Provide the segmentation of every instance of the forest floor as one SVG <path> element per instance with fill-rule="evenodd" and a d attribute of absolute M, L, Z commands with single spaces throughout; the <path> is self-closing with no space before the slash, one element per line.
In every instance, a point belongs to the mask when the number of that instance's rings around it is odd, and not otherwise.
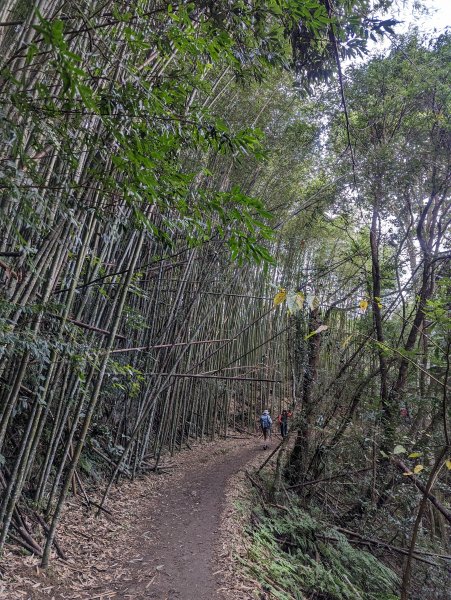
<path fill-rule="evenodd" d="M 271 449 L 263 452 L 260 438 L 240 436 L 195 446 L 192 451 L 183 451 L 171 459 L 165 458 L 162 462 L 171 467 L 161 474 L 151 474 L 133 482 L 125 482 L 115 487 L 106 506 L 110 512 L 97 516 L 75 497 L 68 503 L 59 532 L 59 542 L 68 556 L 66 561 L 54 558 L 47 573 L 39 569 L 39 558 L 20 555 L 10 547 L 1 561 L 0 598 L 7 600 L 151 600 L 237 600 L 255 598 L 259 586 L 242 578 L 236 557 L 244 554 L 240 545 L 244 508 L 240 503 L 246 487 L 244 467 L 261 464 Z"/>

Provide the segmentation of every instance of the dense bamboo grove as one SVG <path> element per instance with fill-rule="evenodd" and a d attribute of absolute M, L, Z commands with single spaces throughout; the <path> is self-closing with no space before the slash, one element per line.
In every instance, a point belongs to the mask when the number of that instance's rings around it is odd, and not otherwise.
<path fill-rule="evenodd" d="M 389 55 L 343 73 L 340 62 L 363 51 L 367 39 L 392 25 L 375 17 L 371 3 L 277 2 L 200 2 L 173 4 L 149 1 L 115 3 L 6 0 L 0 7 L 1 90 L 0 95 L 1 176 L 0 187 L 0 443 L 2 504 L 0 548 L 13 541 L 48 562 L 67 495 L 78 494 L 89 504 L 87 481 L 104 490 L 101 511 L 113 483 L 159 467 L 163 454 L 236 430 L 254 432 L 262 408 L 294 407 L 293 436 L 281 445 L 272 492 L 285 500 L 290 488 L 307 508 L 347 527 L 359 527 L 404 549 L 402 597 L 407 598 L 417 543 L 435 555 L 447 553 L 450 520 L 449 493 L 449 257 L 449 36 L 428 43 L 415 35 L 394 44 Z M 438 564 L 437 584 L 428 584 L 429 598 L 438 598 L 446 582 Z M 415 584 L 426 585 L 428 573 L 418 568 Z M 343 493 L 342 473 L 349 479 Z"/>
<path fill-rule="evenodd" d="M 2 128 L 2 268 L 1 441 L 3 461 L 2 547 L 9 534 L 30 550 L 40 553 L 18 508 L 25 501 L 39 508 L 50 522 L 43 561 L 46 565 L 61 511 L 69 491 L 85 494 L 83 477 L 103 472 L 110 478 L 104 494 L 119 476 L 133 477 L 144 469 L 157 468 L 162 450 L 182 448 L 191 438 L 203 439 L 226 433 L 229 426 L 251 429 L 263 402 L 282 402 L 285 360 L 266 340 L 280 336 L 283 319 L 267 320 L 272 307 L 261 282 L 253 295 L 246 280 L 262 282 L 262 267 L 239 279 L 227 268 L 230 251 L 236 260 L 267 258 L 267 251 L 257 240 L 268 236 L 263 206 L 233 187 L 233 162 L 241 153 L 259 153 L 259 139 L 241 119 L 234 132 L 207 115 L 209 108 L 227 93 L 240 68 L 230 50 L 233 41 L 228 22 L 217 24 L 205 7 L 180 7 L 175 14 L 166 4 L 139 3 L 129 12 L 119 5 L 107 13 L 101 3 L 89 2 L 68 8 L 61 2 L 41 2 L 33 9 L 22 1 L 2 4 L 1 44 L 3 57 Z M 249 57 L 242 68 L 257 71 L 263 64 Z"/>

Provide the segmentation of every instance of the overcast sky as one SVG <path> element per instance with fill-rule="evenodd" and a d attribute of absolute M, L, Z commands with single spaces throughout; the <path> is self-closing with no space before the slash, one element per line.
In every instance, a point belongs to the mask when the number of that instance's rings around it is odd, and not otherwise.
<path fill-rule="evenodd" d="M 397 18 L 405 22 L 399 29 L 406 30 L 410 26 L 417 24 L 421 31 L 427 31 L 432 33 L 435 28 L 438 33 L 442 33 L 446 27 L 451 27 L 451 0 L 423 0 L 423 2 L 428 8 L 431 14 L 429 15 L 421 15 L 413 8 L 415 4 L 413 0 L 408 0 L 405 8 L 401 9 Z"/>

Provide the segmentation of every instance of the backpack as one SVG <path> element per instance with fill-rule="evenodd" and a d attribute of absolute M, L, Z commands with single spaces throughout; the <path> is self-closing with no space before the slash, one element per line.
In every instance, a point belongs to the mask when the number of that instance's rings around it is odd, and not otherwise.
<path fill-rule="evenodd" d="M 269 415 L 267 414 L 263 414 L 260 418 L 261 425 L 263 429 L 269 429 L 271 425 L 271 420 Z"/>

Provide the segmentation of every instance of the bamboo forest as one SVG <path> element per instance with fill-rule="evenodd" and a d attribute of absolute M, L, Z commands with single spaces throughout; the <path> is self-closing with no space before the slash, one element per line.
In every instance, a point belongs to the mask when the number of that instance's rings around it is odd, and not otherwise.
<path fill-rule="evenodd" d="M 333 0 L 0 0 L 0 599 L 141 600 L 447 600 L 451 587 L 451 405 L 450 401 L 451 297 L 451 19 L 434 30 L 409 21 L 412 10 L 427 16 L 436 1 Z"/>

